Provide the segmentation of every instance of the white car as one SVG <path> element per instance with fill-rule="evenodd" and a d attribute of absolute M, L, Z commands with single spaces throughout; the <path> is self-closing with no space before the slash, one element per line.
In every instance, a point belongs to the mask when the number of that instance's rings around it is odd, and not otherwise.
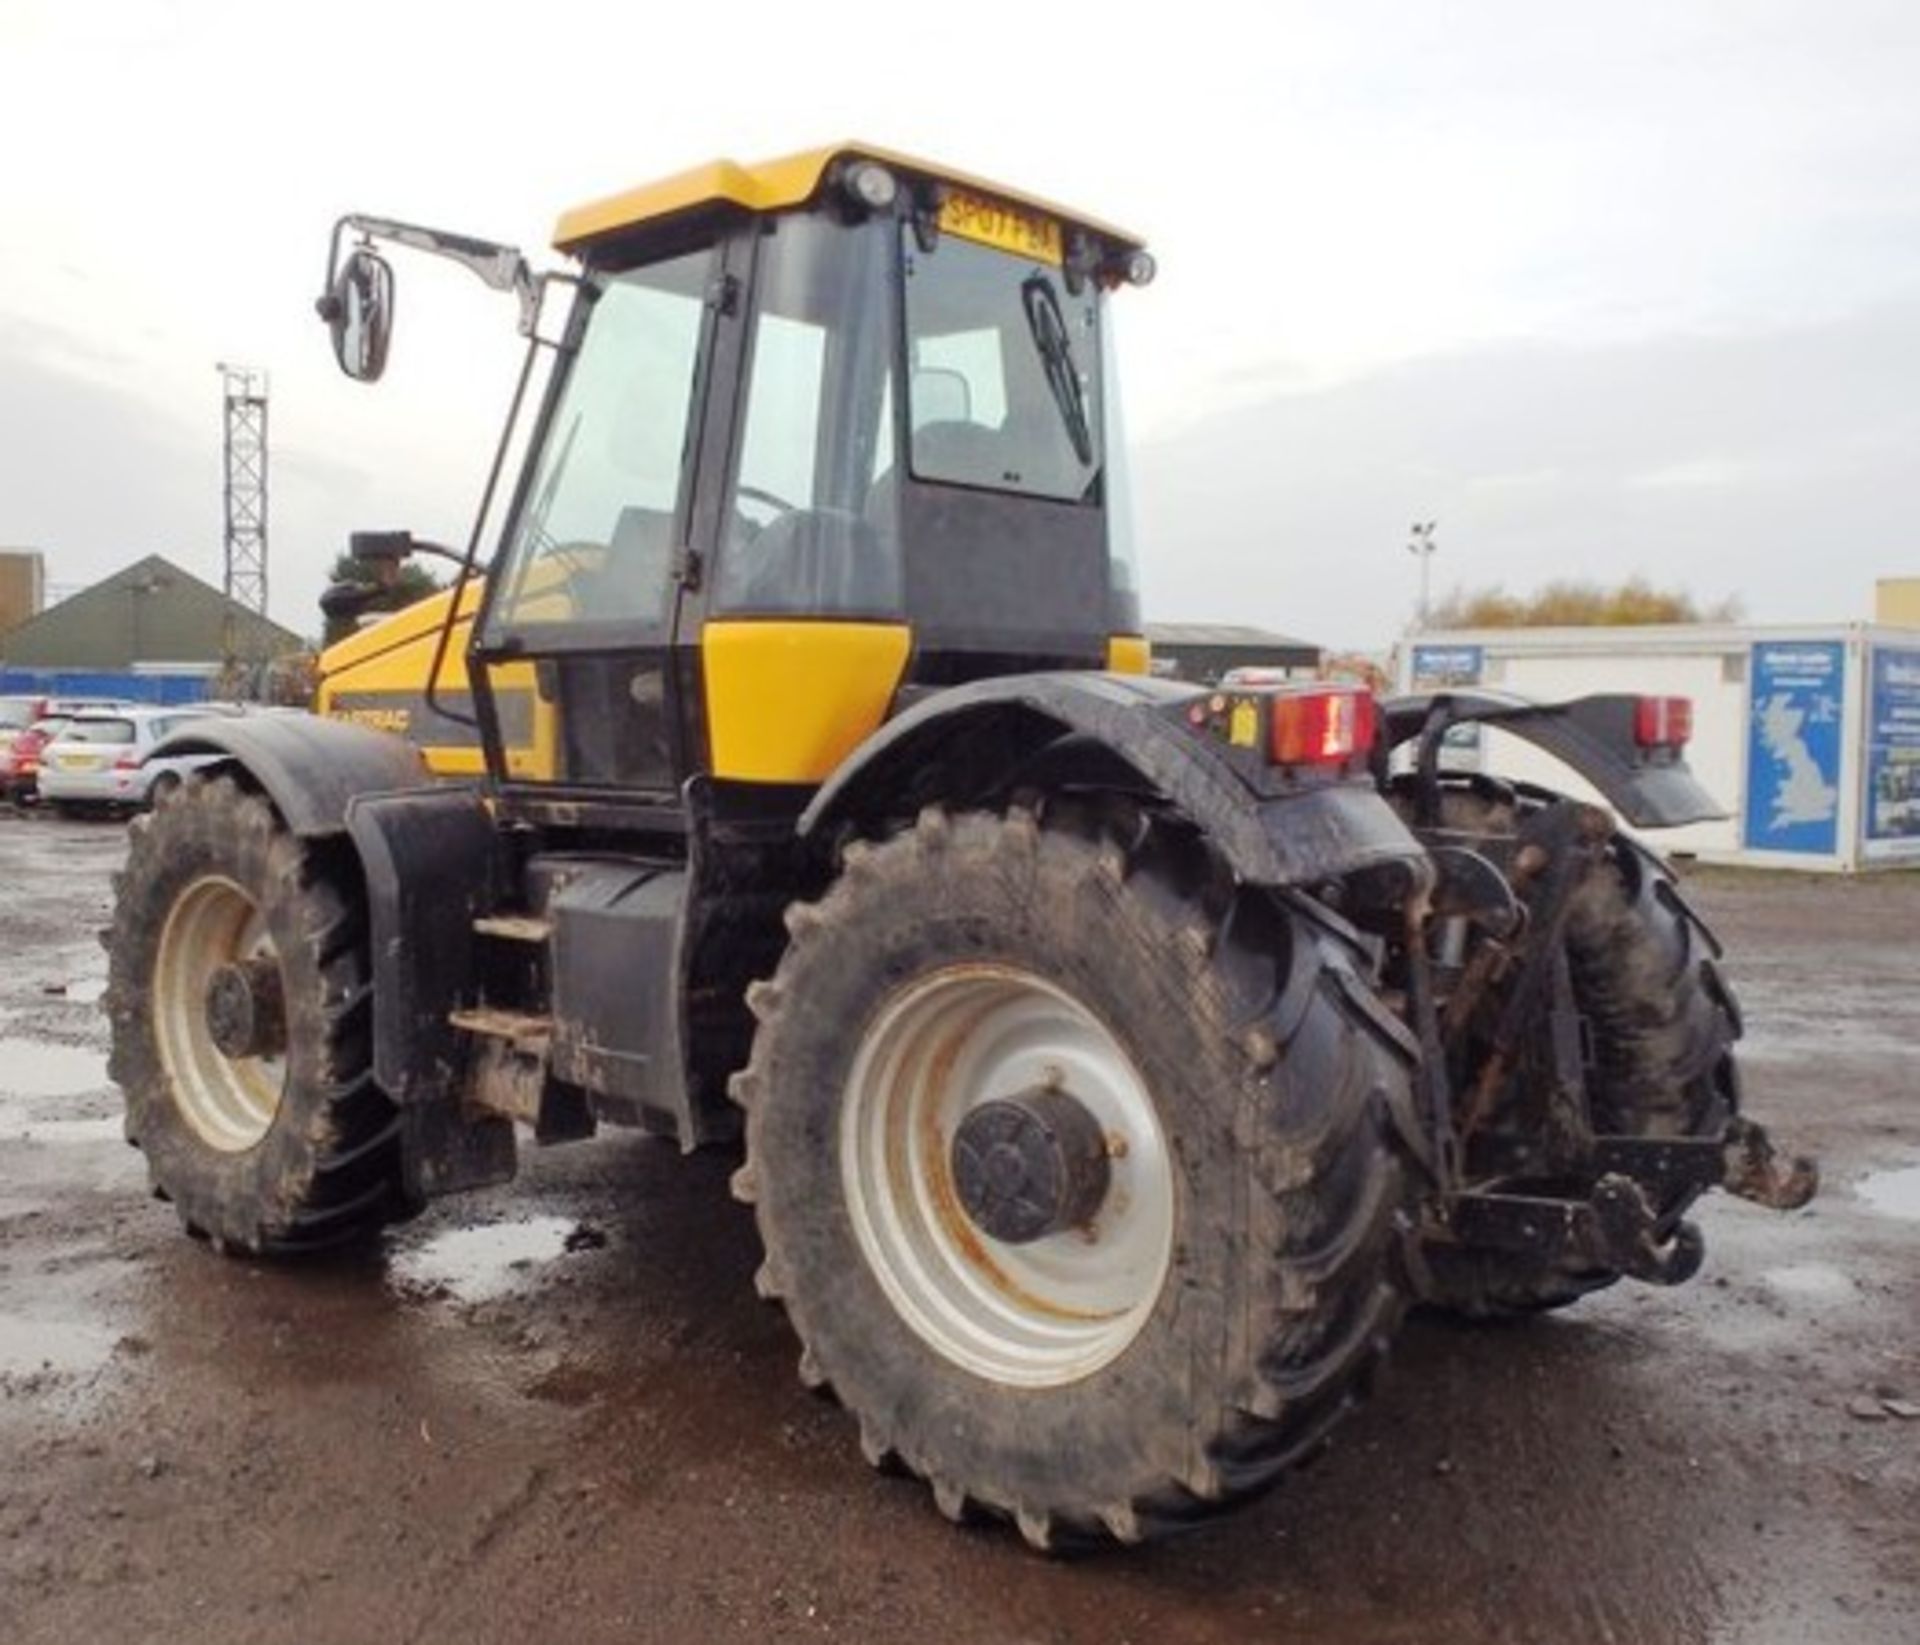
<path fill-rule="evenodd" d="M 218 760 L 218 755 L 185 755 L 148 763 L 147 756 L 166 737 L 197 720 L 232 715 L 234 709 L 198 704 L 173 708 L 135 708 L 77 713 L 42 751 L 37 779 L 39 797 L 57 810 L 70 813 L 88 809 L 130 811 L 145 808 L 165 785 L 179 783 L 188 773 Z"/>

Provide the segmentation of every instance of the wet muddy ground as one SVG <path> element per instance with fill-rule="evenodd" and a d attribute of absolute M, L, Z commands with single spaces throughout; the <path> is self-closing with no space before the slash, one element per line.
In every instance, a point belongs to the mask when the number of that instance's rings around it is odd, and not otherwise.
<path fill-rule="evenodd" d="M 951 1529 L 916 1484 L 870 1473 L 844 1417 L 801 1390 L 782 1317 L 753 1299 L 753 1228 L 725 1191 L 727 1164 L 633 1136 L 527 1155 L 518 1185 L 440 1205 L 371 1254 L 293 1270 L 222 1259 L 184 1237 L 123 1142 L 105 1069 L 99 945 L 121 829 L 0 816 L 0 1641 L 73 1645 L 107 1638 L 205 1642 L 854 1640 L 1047 1645 L 1247 1640 L 1908 1645 L 1920 1638 L 1920 1421 L 1900 1415 L 1920 1404 L 1920 875 L 1850 883 L 1702 873 L 1689 886 L 1727 939 L 1746 1010 L 1749 1105 L 1825 1164 L 1824 1197 L 1790 1218 L 1716 1198 L 1701 1211 L 1710 1251 L 1702 1278 L 1674 1292 L 1624 1286 L 1534 1325 L 1488 1330 L 1410 1323 L 1385 1387 L 1316 1464 L 1239 1518 L 1167 1547 L 1050 1564 L 1003 1531 Z"/>

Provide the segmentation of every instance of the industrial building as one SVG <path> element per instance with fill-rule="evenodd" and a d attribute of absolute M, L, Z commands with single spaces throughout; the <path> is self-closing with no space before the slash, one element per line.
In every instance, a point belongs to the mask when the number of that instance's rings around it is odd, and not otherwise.
<path fill-rule="evenodd" d="M 1308 642 L 1244 625 L 1212 623 L 1153 623 L 1146 627 L 1156 672 L 1199 683 L 1213 683 L 1232 668 L 1260 667 L 1311 672 L 1319 666 L 1322 650 Z"/>
<path fill-rule="evenodd" d="M 1920 576 L 1878 578 L 1876 585 L 1875 622 L 1882 625 L 1920 629 Z"/>
<path fill-rule="evenodd" d="M 300 636 L 241 604 L 159 555 L 150 555 L 0 633 L 0 692 L 57 695 L 110 695 L 164 704 L 200 699 L 228 661 L 259 666 L 304 646 Z"/>
<path fill-rule="evenodd" d="M 24 549 L 0 550 L 0 636 L 38 614 L 45 602 L 44 557 L 36 551 Z"/>
<path fill-rule="evenodd" d="M 1648 836 L 1659 850 L 1717 862 L 1835 872 L 1920 863 L 1920 626 L 1856 623 L 1790 626 L 1702 625 L 1453 631 L 1414 635 L 1399 648 L 1399 684 L 1410 691 L 1481 685 L 1539 701 L 1605 693 L 1688 697 L 1694 708 L 1687 763 L 1730 816 Z M 1564 765 L 1504 732 L 1461 726 L 1449 734 L 1442 761 L 1447 768 L 1482 770 L 1596 798 Z"/>

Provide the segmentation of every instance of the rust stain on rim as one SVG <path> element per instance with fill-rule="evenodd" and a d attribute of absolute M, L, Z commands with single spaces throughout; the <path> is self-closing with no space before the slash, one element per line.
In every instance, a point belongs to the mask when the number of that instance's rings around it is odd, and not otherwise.
<path fill-rule="evenodd" d="M 924 1101 L 919 1106 L 917 1149 L 921 1169 L 941 1231 L 990 1284 L 1013 1302 L 1036 1313 L 1071 1323 L 1095 1323 L 1116 1317 L 1116 1311 L 1096 1312 L 1068 1308 L 1034 1294 L 1014 1280 L 991 1255 L 959 1201 L 951 1176 L 948 1144 L 937 1116 L 960 1051 L 973 1027 L 997 1006 L 991 1000 L 976 1011 L 956 1030 L 948 1030 L 929 1060 Z M 895 1192 L 902 1203 L 911 1203 L 913 1182 L 906 1151 L 895 1146 L 891 1126 L 887 1154 Z M 1025 981 L 1026 975 L 1008 967 L 985 963 L 953 968 L 965 976 Z"/>

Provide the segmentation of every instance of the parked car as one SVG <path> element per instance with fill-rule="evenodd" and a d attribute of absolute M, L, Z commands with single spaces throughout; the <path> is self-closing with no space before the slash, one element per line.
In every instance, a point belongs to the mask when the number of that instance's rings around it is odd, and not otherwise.
<path fill-rule="evenodd" d="M 216 761 L 217 755 L 176 756 L 149 762 L 147 757 L 161 740 L 187 724 L 210 716 L 205 704 L 172 708 L 132 708 L 76 713 L 41 751 L 37 780 L 38 796 L 63 813 L 92 809 L 130 811 L 144 808 L 169 785 L 179 783 L 190 772 Z M 214 716 L 231 715 L 237 711 L 224 705 L 211 711 Z"/>
<path fill-rule="evenodd" d="M 40 695 L 0 695 L 0 742 L 48 717 L 88 710 L 115 710 L 135 706 L 129 700 L 109 697 L 52 697 Z"/>
<path fill-rule="evenodd" d="M 44 747 L 70 722 L 71 714 L 61 713 L 45 716 L 23 729 L 4 734 L 4 740 L 0 740 L 0 800 L 19 805 L 30 805 L 37 800 L 37 774 Z"/>
<path fill-rule="evenodd" d="M 47 712 L 44 699 L 22 696 L 0 696 L 0 760 L 4 760 L 16 739 Z"/>

